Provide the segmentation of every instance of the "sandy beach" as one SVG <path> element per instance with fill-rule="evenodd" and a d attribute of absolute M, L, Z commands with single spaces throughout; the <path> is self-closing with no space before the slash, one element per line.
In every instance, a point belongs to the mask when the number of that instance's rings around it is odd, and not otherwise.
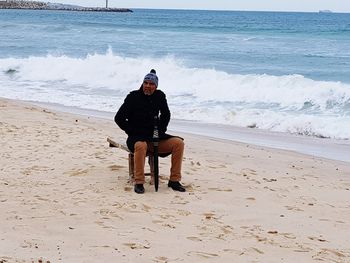
<path fill-rule="evenodd" d="M 313 157 L 288 151 L 180 133 L 185 139 L 186 148 L 183 166 L 183 183 L 187 189 L 186 193 L 175 192 L 167 187 L 170 159 L 162 159 L 160 165 L 161 182 L 157 194 L 152 185 L 145 184 L 146 194 L 136 195 L 128 181 L 127 152 L 108 147 L 107 136 L 123 143 L 126 136 L 113 121 L 54 111 L 22 102 L 0 99 L 0 142 L 1 148 L 0 171 L 0 262 L 214 262 L 350 262 L 350 163 Z"/>

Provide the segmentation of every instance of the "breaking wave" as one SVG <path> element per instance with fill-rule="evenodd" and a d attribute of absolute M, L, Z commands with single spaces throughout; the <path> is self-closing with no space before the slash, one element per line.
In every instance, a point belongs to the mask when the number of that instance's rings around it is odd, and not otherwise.
<path fill-rule="evenodd" d="M 139 88 L 144 75 L 152 68 L 156 68 L 159 78 L 159 88 L 166 92 L 173 118 L 224 124 L 286 132 L 322 137 L 345 139 L 350 139 L 350 85 L 339 82 L 317 81 L 298 75 L 275 76 L 271 75 L 249 75 L 231 74 L 213 69 L 187 67 L 185 62 L 171 56 L 156 59 L 149 57 L 125 57 L 114 54 L 110 48 L 105 54 L 91 54 L 83 58 L 78 58 L 61 55 L 56 56 L 52 55 L 37 57 L 0 59 L 0 96 L 9 98 L 52 103 L 89 109 L 113 112 L 118 109 L 127 93 L 131 90 Z"/>

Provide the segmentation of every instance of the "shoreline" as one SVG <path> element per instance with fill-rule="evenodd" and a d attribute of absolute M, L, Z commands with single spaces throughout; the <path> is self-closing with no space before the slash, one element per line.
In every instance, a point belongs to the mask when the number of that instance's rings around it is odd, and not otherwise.
<path fill-rule="evenodd" d="M 350 163 L 350 140 L 341 140 L 326 138 L 321 138 L 290 134 L 281 132 L 275 132 L 258 129 L 254 129 L 220 124 L 203 123 L 185 120 L 171 119 L 168 129 L 169 133 L 174 132 L 179 132 L 194 135 L 198 135 L 213 139 L 225 140 L 230 141 L 237 142 L 276 149 L 291 151 L 304 154 L 315 157 L 319 157 L 334 160 Z M 56 104 L 28 101 L 31 104 L 63 112 L 95 117 L 113 121 L 115 113 L 94 110 L 84 109 Z"/>

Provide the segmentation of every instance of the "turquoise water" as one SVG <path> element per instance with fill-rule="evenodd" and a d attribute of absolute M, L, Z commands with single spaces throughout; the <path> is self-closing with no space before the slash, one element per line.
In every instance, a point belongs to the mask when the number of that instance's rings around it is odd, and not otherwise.
<path fill-rule="evenodd" d="M 88 54 L 103 53 L 110 47 L 119 55 L 129 57 L 162 57 L 170 55 L 185 61 L 186 65 L 204 68 L 213 68 L 231 73 L 284 75 L 291 74 L 299 74 L 312 79 L 342 81 L 350 83 L 350 14 L 250 12 L 198 11 L 152 10 L 137 10 L 133 13 L 86 13 L 80 12 L 0 10 L 0 31 L 1 37 L 0 58 L 13 57 L 42 56 L 49 54 L 84 57 Z"/>
<path fill-rule="evenodd" d="M 17 10 L 0 10 L 0 96 L 12 98 L 55 103 L 69 106 L 113 112 L 119 107 L 124 97 L 130 90 L 138 88 L 144 74 L 151 68 L 156 68 L 159 74 L 160 88 L 168 94 L 168 100 L 175 118 L 258 128 L 323 137 L 350 139 L 350 14 L 320 13 L 193 11 L 183 10 L 136 10 L 132 13 L 111 13 Z"/>

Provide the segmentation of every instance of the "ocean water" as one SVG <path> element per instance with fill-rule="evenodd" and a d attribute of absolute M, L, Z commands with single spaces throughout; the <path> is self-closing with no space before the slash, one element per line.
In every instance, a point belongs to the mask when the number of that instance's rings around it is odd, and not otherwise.
<path fill-rule="evenodd" d="M 192 11 L 188 10 L 149 10 L 135 9 L 133 13 L 111 13 L 17 10 L 0 10 L 0 97 L 41 102 L 101 111 L 115 112 L 131 90 L 139 88 L 145 74 L 152 68 L 156 68 L 159 78 L 159 88 L 166 93 L 173 118 L 206 123 L 215 123 L 300 134 L 311 136 L 350 139 L 350 14 L 324 13 Z"/>

